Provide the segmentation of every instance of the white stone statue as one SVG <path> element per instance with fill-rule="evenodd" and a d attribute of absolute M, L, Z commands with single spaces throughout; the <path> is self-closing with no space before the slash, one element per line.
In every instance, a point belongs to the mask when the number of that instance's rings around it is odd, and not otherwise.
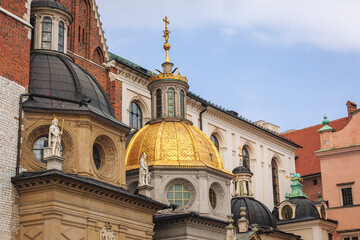
<path fill-rule="evenodd" d="M 58 126 L 58 119 L 54 118 L 52 121 L 52 124 L 49 129 L 48 145 L 51 149 L 51 155 L 56 156 L 61 156 L 60 152 L 61 140 L 61 136 L 63 133 Z"/>
<path fill-rule="evenodd" d="M 145 153 L 144 152 L 141 158 L 139 164 L 140 162 L 139 175 L 139 186 L 150 185 L 151 173 L 149 172 L 148 165 L 146 161 L 146 157 L 147 157 Z"/>
<path fill-rule="evenodd" d="M 100 240 L 114 240 L 115 238 L 114 233 L 113 235 L 112 227 L 110 223 L 111 222 L 107 222 L 103 228 L 102 229 L 100 233 Z"/>

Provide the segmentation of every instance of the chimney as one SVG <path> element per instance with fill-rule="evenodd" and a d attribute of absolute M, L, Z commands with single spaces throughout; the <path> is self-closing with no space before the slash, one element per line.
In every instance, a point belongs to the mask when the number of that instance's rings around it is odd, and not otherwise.
<path fill-rule="evenodd" d="M 357 110 L 357 104 L 353 102 L 348 100 L 346 104 L 348 113 L 348 117 L 350 118 L 351 117 L 351 113 Z"/>

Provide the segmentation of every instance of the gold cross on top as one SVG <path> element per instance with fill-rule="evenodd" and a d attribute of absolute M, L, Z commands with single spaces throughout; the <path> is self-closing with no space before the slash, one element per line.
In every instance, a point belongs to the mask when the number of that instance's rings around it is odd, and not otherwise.
<path fill-rule="evenodd" d="M 163 20 L 165 24 L 165 30 L 163 31 L 164 33 L 163 37 L 165 38 L 165 42 L 168 43 L 169 35 L 170 31 L 168 31 L 168 24 L 170 24 L 170 22 L 168 20 L 167 15 Z"/>

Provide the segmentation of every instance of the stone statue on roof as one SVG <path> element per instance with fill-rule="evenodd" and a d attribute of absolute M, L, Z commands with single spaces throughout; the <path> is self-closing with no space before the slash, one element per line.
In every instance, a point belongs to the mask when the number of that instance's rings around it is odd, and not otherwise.
<path fill-rule="evenodd" d="M 149 172 L 148 165 L 146 161 L 146 157 L 147 157 L 145 153 L 144 152 L 139 162 L 140 167 L 139 170 L 139 186 L 150 185 L 151 173 Z"/>
<path fill-rule="evenodd" d="M 61 156 L 60 152 L 61 148 L 61 137 L 63 133 L 62 129 L 61 131 L 58 125 L 58 118 L 57 120 L 56 117 L 52 120 L 52 124 L 49 129 L 48 142 L 48 147 L 51 148 L 51 155 L 54 156 Z"/>

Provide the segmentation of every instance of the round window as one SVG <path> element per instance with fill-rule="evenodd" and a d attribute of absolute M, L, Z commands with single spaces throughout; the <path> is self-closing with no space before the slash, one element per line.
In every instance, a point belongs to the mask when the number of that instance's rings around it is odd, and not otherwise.
<path fill-rule="evenodd" d="M 281 212 L 282 216 L 282 217 L 284 220 L 288 220 L 292 218 L 293 212 L 292 208 L 290 207 L 292 206 L 286 205 L 282 208 Z"/>
<path fill-rule="evenodd" d="M 214 210 L 216 207 L 217 199 L 215 191 L 211 188 L 210 187 L 209 194 L 209 200 L 212 207 Z"/>
<path fill-rule="evenodd" d="M 48 146 L 48 138 L 45 136 L 41 136 L 43 137 L 38 138 L 33 145 L 32 151 L 35 158 L 41 162 L 44 162 L 43 157 L 44 159 L 44 148 Z M 61 143 L 60 148 L 60 155 L 62 155 L 63 151 L 63 146 Z"/>
<path fill-rule="evenodd" d="M 93 146 L 93 160 L 97 170 L 98 169 L 99 169 L 101 165 L 101 155 L 99 149 L 100 147 L 95 144 Z"/>
<path fill-rule="evenodd" d="M 180 207 L 184 206 L 189 202 L 190 198 L 190 192 L 188 188 L 181 184 L 175 184 L 171 186 L 167 192 L 167 197 L 168 201 L 172 204 L 174 204 Z"/>

